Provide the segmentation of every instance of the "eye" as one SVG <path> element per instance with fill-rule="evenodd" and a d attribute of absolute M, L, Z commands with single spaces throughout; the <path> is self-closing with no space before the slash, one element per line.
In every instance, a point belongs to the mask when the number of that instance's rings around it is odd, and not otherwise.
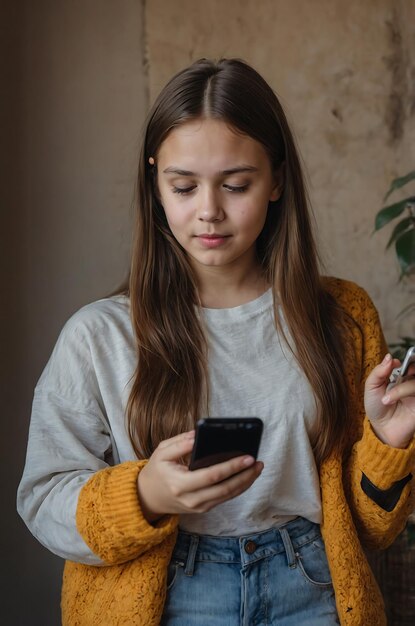
<path fill-rule="evenodd" d="M 174 186 L 172 190 L 173 192 L 181 195 L 185 195 L 190 193 L 191 192 L 195 189 L 195 186 L 191 186 L 184 188 Z"/>
<path fill-rule="evenodd" d="M 238 193 L 242 193 L 246 191 L 248 189 L 249 185 L 247 184 L 245 185 L 235 186 L 227 184 L 226 184 L 222 186 L 229 191 Z"/>

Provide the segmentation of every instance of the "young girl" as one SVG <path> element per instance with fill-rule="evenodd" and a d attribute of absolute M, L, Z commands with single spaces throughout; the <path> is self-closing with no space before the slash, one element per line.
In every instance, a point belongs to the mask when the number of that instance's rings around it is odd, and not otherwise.
<path fill-rule="evenodd" d="M 239 60 L 212 61 L 200 60 L 175 76 L 162 91 L 149 114 L 139 165 L 137 222 L 129 283 L 124 292 L 83 307 L 65 326 L 35 392 L 26 466 L 18 495 L 18 510 L 33 533 L 49 549 L 66 559 L 62 598 L 63 625 L 70 626 L 115 625 L 222 626 L 280 624 L 284 626 L 385 625 L 382 600 L 361 546 L 386 547 L 400 532 L 411 509 L 411 476 L 415 455 L 415 381 L 412 377 L 387 392 L 388 377 L 399 362 L 388 355 L 375 309 L 364 291 L 350 282 L 320 276 L 299 159 L 285 116 L 273 91 L 253 69 Z M 265 424 L 258 462 L 246 455 L 192 472 L 188 468 L 196 419 L 203 416 L 259 416 Z"/>

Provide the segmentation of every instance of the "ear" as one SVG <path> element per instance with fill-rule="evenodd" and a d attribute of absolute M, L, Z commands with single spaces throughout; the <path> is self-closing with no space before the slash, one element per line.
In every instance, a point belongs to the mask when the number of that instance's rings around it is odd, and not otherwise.
<path fill-rule="evenodd" d="M 271 192 L 269 200 L 271 201 L 275 201 L 279 199 L 282 193 L 284 188 L 285 174 L 285 162 L 282 162 L 281 164 L 275 172 L 273 177 L 274 185 Z"/>

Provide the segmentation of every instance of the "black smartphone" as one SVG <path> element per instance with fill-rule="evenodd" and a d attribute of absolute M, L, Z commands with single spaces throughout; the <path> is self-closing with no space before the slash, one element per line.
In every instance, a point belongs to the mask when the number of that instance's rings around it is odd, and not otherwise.
<path fill-rule="evenodd" d="M 205 467 L 228 460 L 237 456 L 252 455 L 256 460 L 261 439 L 263 428 L 263 423 L 261 419 L 256 417 L 217 417 L 215 418 L 204 418 L 197 421 L 194 447 L 193 447 L 189 469 L 193 470 Z"/>

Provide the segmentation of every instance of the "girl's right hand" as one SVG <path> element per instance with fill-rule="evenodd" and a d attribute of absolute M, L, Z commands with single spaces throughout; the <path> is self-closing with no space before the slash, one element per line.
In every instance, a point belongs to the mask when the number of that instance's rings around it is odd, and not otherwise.
<path fill-rule="evenodd" d="M 194 442 L 194 431 L 190 431 L 161 442 L 151 456 L 148 462 L 138 476 L 138 492 L 143 514 L 150 523 L 167 514 L 204 513 L 221 503 L 236 497 L 249 488 L 262 472 L 263 464 L 250 456 L 241 456 L 209 467 L 191 471 L 183 464 L 182 459 L 190 455 Z"/>

